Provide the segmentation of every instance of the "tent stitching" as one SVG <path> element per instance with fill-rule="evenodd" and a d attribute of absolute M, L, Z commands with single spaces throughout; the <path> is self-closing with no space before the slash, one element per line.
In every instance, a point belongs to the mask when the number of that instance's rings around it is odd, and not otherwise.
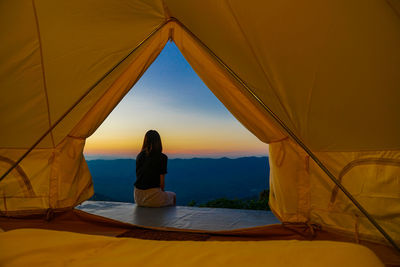
<path fill-rule="evenodd" d="M 47 85 L 45 71 L 43 55 L 43 51 L 42 46 L 41 37 L 39 24 L 37 12 L 35 4 L 35 0 L 32 0 L 33 11 L 35 19 L 37 32 L 39 45 L 39 49 L 40 53 L 41 63 L 43 82 L 43 87 L 45 94 L 48 117 L 49 128 L 50 126 L 51 128 L 51 122 L 50 107 L 49 103 Z M 53 133 L 54 132 L 50 131 L 50 134 L 52 142 L 53 148 L 55 147 L 54 136 L 53 138 Z"/>
<path fill-rule="evenodd" d="M 362 165 L 374 164 L 377 165 L 388 165 L 393 166 L 400 167 L 400 160 L 393 159 L 377 158 L 367 158 L 363 159 L 360 159 L 352 161 L 345 166 L 343 168 L 338 177 L 338 178 L 341 183 L 344 177 L 348 172 L 355 167 Z M 332 191 L 329 206 L 332 209 L 335 204 L 335 202 L 337 198 L 338 191 L 338 187 L 336 185 Z"/>
<path fill-rule="evenodd" d="M 22 167 L 18 165 L 15 169 L 18 172 L 19 176 L 23 182 L 22 184 L 25 186 L 28 194 L 24 197 L 36 197 L 36 195 L 34 191 L 31 183 L 28 177 Z M 0 156 L 0 160 L 9 164 L 12 165 L 15 163 L 14 161 L 6 157 L 2 156 Z"/>
<path fill-rule="evenodd" d="M 274 93 L 274 96 L 275 94 L 277 100 L 288 118 L 292 118 L 287 110 L 283 104 L 274 87 L 270 77 L 269 76 L 259 60 L 255 52 L 253 47 L 248 39 L 247 35 L 245 34 L 243 29 L 236 16 L 230 4 L 229 5 L 229 0 L 226 0 L 226 4 L 230 10 L 232 16 L 236 23 L 250 50 L 259 67 L 262 71 L 263 75 L 268 83 L 268 84 Z"/>
<path fill-rule="evenodd" d="M 386 0 L 385 2 L 389 5 L 396 15 L 400 18 L 400 9 L 396 8 L 397 7 L 393 5 L 392 0 Z"/>
<path fill-rule="evenodd" d="M 166 20 L 169 20 L 171 18 L 171 14 L 167 4 L 166 5 L 165 0 L 162 0 L 163 9 L 164 15 L 166 18 Z"/>

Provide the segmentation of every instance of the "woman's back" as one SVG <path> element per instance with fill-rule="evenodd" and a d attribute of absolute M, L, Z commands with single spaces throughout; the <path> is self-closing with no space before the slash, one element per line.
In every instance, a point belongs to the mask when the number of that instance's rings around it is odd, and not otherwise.
<path fill-rule="evenodd" d="M 167 164 L 168 158 L 165 154 L 161 153 L 151 153 L 147 154 L 144 150 L 137 155 L 136 161 L 136 180 L 135 187 L 139 189 L 143 190 L 160 187 L 160 175 L 167 173 Z"/>
<path fill-rule="evenodd" d="M 134 196 L 135 202 L 138 206 L 153 207 L 171 206 L 176 204 L 176 194 L 173 192 L 164 191 L 165 183 L 165 175 L 167 172 L 167 163 L 168 157 L 162 153 L 162 144 L 160 136 L 155 130 L 149 130 L 145 135 L 145 136 L 141 152 L 138 155 L 136 159 L 136 179 L 134 191 Z"/>

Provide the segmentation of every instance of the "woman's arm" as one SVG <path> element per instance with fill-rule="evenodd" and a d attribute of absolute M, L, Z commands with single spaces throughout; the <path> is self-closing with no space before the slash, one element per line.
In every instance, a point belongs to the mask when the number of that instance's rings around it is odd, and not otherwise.
<path fill-rule="evenodd" d="M 165 174 L 161 174 L 160 177 L 160 187 L 162 191 L 164 191 L 165 185 Z"/>

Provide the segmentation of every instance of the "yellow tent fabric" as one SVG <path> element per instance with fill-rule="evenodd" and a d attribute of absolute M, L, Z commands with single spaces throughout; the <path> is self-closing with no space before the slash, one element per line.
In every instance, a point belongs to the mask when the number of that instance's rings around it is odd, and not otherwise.
<path fill-rule="evenodd" d="M 358 266 L 363 267 L 372 266 L 384 266 L 374 253 L 365 247 L 356 244 L 327 241 L 229 241 L 220 242 L 216 241 L 205 242 L 187 241 L 158 241 L 127 238 L 117 238 L 101 236 L 95 236 L 58 231 L 22 229 L 0 233 L 0 261 L 3 266 L 24 266 L 28 265 L 53 266 L 56 262 L 60 267 L 65 265 L 72 266 L 131 266 L 135 265 L 144 266 L 241 266 L 245 265 L 260 266 Z"/>
<path fill-rule="evenodd" d="M 92 181 L 82 152 L 85 142 L 154 60 L 168 40 L 173 40 L 200 77 L 235 117 L 262 141 L 270 144 L 271 188 L 270 205 L 281 221 L 314 223 L 368 239 L 382 241 L 382 237 L 333 184 L 326 175 L 287 134 L 264 107 L 268 107 L 298 138 L 304 142 L 396 241 L 400 243 L 400 138 L 400 74 L 400 18 L 396 1 L 319 1 L 315 0 L 297 1 L 198 1 L 154 0 L 145 2 L 136 0 L 92 1 L 9 0 L 0 3 L 0 174 L 5 172 L 34 142 L 70 108 L 74 107 L 50 133 L 0 184 L 0 211 L 6 215 L 42 213 L 49 209 L 57 210 L 70 208 L 89 198 L 93 193 Z"/>

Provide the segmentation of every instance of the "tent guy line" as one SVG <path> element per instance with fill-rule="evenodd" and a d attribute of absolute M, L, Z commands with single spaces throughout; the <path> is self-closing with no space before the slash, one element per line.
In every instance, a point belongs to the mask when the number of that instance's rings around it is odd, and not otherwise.
<path fill-rule="evenodd" d="M 313 160 L 324 172 L 336 186 L 340 189 L 374 226 L 391 244 L 400 253 L 400 248 L 389 235 L 375 220 L 341 183 L 318 158 L 294 133 L 247 85 L 233 70 L 229 67 L 206 45 L 192 32 L 182 23 L 177 19 L 173 17 L 169 17 L 155 29 L 121 60 L 107 72 L 92 86 L 44 133 L 6 172 L 0 177 L 0 182 L 37 146 L 76 106 L 99 84 L 143 44 L 163 27 L 171 22 L 175 22 L 181 27 L 205 49 L 207 50 L 210 55 L 217 60 L 220 65 L 227 70 L 232 77 L 241 84 L 262 107 L 289 135 Z M 170 31 L 169 40 L 173 39 Z M 137 79 L 141 78 L 140 74 Z"/>

